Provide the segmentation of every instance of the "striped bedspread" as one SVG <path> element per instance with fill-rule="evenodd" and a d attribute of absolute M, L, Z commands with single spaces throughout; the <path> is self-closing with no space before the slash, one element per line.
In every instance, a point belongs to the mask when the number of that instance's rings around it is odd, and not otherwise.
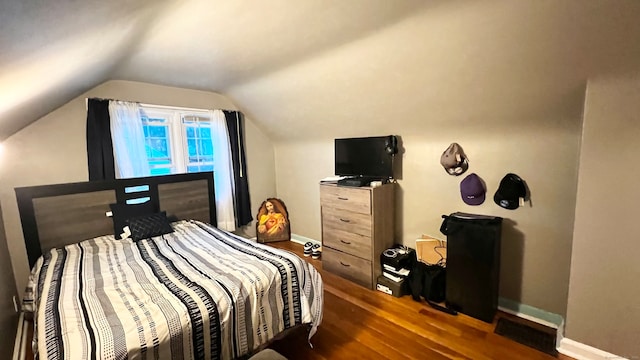
<path fill-rule="evenodd" d="M 300 324 L 310 324 L 312 336 L 322 319 L 323 287 L 319 273 L 309 264 L 292 253 L 252 242 L 196 221 L 173 222 L 174 233 L 143 241 L 115 240 L 112 235 L 99 237 L 51 251 L 41 258 L 33 269 L 26 299 L 33 294 L 36 324 L 37 355 L 41 359 L 230 359 L 247 354 L 285 329 Z"/>

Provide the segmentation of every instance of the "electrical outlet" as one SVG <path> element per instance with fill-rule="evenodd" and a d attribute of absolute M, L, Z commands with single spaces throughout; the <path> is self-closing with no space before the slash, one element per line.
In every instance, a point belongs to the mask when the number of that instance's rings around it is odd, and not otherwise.
<path fill-rule="evenodd" d="M 14 309 L 16 313 L 19 313 L 19 309 L 17 296 L 14 295 L 13 297 L 13 301 Z"/>

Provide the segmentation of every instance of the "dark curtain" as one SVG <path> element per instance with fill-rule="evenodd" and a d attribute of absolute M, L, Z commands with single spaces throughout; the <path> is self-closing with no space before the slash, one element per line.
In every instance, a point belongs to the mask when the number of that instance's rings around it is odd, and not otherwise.
<path fill-rule="evenodd" d="M 111 180 L 115 179 L 115 171 L 112 140 L 110 127 L 109 106 L 109 100 L 95 99 L 88 99 L 87 110 L 87 124 L 86 129 L 88 162 L 89 180 Z"/>
<path fill-rule="evenodd" d="M 244 139 L 243 117 L 242 113 L 234 111 L 224 111 L 230 142 L 234 175 L 235 189 L 236 224 L 238 227 L 248 225 L 253 219 L 251 209 L 246 167 Z"/>

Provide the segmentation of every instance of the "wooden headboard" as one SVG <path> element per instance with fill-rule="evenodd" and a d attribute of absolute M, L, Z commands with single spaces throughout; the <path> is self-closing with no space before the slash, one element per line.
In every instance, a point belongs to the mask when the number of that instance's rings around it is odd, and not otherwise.
<path fill-rule="evenodd" d="M 125 203 L 147 198 L 154 206 L 157 211 L 166 211 L 170 220 L 193 219 L 216 225 L 216 218 L 213 173 L 209 172 L 136 178 L 23 187 L 15 189 L 29 263 L 31 268 L 43 252 L 55 247 L 59 247 L 95 237 L 114 233 L 113 220 L 106 215 L 110 210 L 109 205 L 113 203 Z"/>

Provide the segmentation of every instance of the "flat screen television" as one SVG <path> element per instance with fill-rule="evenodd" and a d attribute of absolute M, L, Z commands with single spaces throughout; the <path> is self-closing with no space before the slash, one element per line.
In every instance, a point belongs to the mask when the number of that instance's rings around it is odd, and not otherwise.
<path fill-rule="evenodd" d="M 376 137 L 348 138 L 335 139 L 335 174 L 340 176 L 361 177 L 372 179 L 386 179 L 393 178 L 393 160 L 395 151 L 396 141 L 395 136 L 380 136 Z"/>

